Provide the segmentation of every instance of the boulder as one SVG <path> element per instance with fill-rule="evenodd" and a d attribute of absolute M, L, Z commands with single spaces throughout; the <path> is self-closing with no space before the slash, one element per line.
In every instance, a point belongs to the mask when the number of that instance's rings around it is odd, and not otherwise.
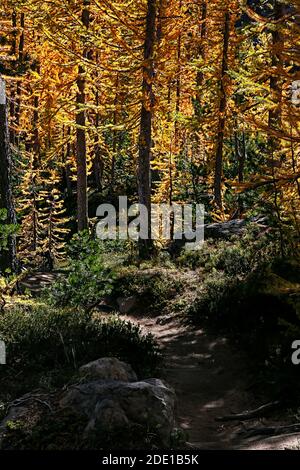
<path fill-rule="evenodd" d="M 228 239 L 233 236 L 240 235 L 243 233 L 246 223 L 245 219 L 234 219 L 229 221 L 220 223 L 216 223 L 206 224 L 204 228 L 204 233 L 205 239 L 209 238 L 218 239 Z"/>
<path fill-rule="evenodd" d="M 120 430 L 120 428 L 132 425 L 140 425 L 145 429 L 149 429 L 157 434 L 159 441 L 163 446 L 168 445 L 170 441 L 170 437 L 174 424 L 174 416 L 175 396 L 173 390 L 169 389 L 160 379 L 149 379 L 139 382 L 112 382 L 94 381 L 72 387 L 60 400 L 60 406 L 64 409 L 69 409 L 75 414 L 84 415 L 87 420 L 87 425 L 85 429 L 85 437 L 90 432 L 97 430 L 101 432 L 114 431 Z"/>
<path fill-rule="evenodd" d="M 246 224 L 249 222 L 256 225 L 260 230 L 261 233 L 265 233 L 268 228 L 268 221 L 267 217 L 261 215 L 259 216 L 253 217 L 248 220 L 244 219 L 233 219 L 228 221 L 222 222 L 205 224 L 203 227 L 204 231 L 204 240 L 210 239 L 221 240 L 230 240 L 231 237 L 236 236 L 241 236 L 245 233 Z M 187 242 L 193 241 L 192 236 L 193 238 L 193 233 L 186 233 L 182 239 L 178 238 L 171 241 L 169 246 L 167 250 L 172 257 L 178 256 L 184 247 Z"/>
<path fill-rule="evenodd" d="M 40 427 L 44 420 L 51 419 L 58 421 L 66 416 L 71 417 L 71 422 L 80 422 L 80 438 L 84 439 L 84 445 L 88 448 L 99 441 L 100 448 L 105 439 L 115 435 L 123 435 L 125 444 L 128 434 L 128 442 L 143 442 L 149 431 L 155 438 L 155 444 L 161 447 L 169 446 L 174 424 L 175 393 L 162 381 L 156 378 L 138 381 L 131 366 L 115 358 L 102 358 L 80 367 L 80 373 L 85 376 L 85 380 L 81 383 L 57 391 L 48 395 L 28 394 L 16 401 L 10 409 L 8 414 L 0 424 L 0 449 L 5 441 L 5 446 L 17 445 L 18 433 L 15 437 L 16 441 L 12 442 L 10 433 L 7 443 L 6 435 L 10 428 L 8 422 L 22 421 L 25 427 L 27 435 L 33 435 L 36 424 Z M 140 429 L 137 433 L 127 433 L 133 429 Z M 51 448 L 53 444 L 51 435 L 48 442 Z M 68 429 L 62 429 L 62 433 L 68 433 Z M 43 437 L 43 445 L 49 445 L 45 440 Z M 61 436 L 57 433 L 58 443 Z M 78 435 L 74 441 L 78 442 Z M 72 446 L 73 436 L 70 441 Z"/>
<path fill-rule="evenodd" d="M 112 357 L 107 357 L 105 358 L 101 358 L 84 365 L 80 369 L 80 374 L 86 377 L 93 379 L 99 379 L 111 381 L 111 380 L 127 382 L 132 382 L 137 380 L 137 376 L 130 365 L 116 358 Z"/>
<path fill-rule="evenodd" d="M 137 297 L 133 295 L 134 296 L 126 297 L 121 297 L 117 298 L 117 302 L 119 310 L 121 314 L 127 314 L 131 312 L 136 309 L 138 301 Z"/>

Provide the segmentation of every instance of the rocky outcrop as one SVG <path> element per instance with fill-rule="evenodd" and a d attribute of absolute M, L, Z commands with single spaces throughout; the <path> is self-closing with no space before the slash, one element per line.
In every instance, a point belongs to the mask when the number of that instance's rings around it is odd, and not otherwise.
<path fill-rule="evenodd" d="M 85 416 L 87 421 L 86 427 L 84 431 L 84 436 L 88 439 L 88 434 L 96 431 L 113 433 L 123 427 L 126 428 L 137 424 L 149 429 L 157 435 L 162 445 L 168 445 L 170 441 L 170 437 L 174 423 L 174 407 L 175 399 L 174 392 L 165 385 L 161 380 L 155 379 L 149 379 L 139 382 L 123 382 L 111 381 L 113 382 L 97 381 L 89 382 L 72 388 L 67 393 L 60 401 L 60 406 L 64 409 L 70 409 L 73 413 Z"/>
<path fill-rule="evenodd" d="M 246 223 L 246 221 L 242 219 L 236 219 L 225 222 L 219 223 L 213 223 L 205 225 L 204 229 L 204 233 L 205 239 L 209 238 L 220 239 L 227 239 L 235 235 L 239 235 L 243 233 Z"/>
<path fill-rule="evenodd" d="M 246 227 L 248 223 L 255 224 L 260 230 L 263 234 L 268 228 L 268 222 L 266 217 L 262 216 L 257 216 L 248 220 L 244 219 L 233 219 L 228 221 L 206 224 L 203 226 L 204 234 L 204 240 L 210 239 L 221 240 L 230 240 L 234 236 L 242 236 L 245 232 Z M 189 241 L 193 241 L 193 233 L 185 233 L 182 239 L 174 239 L 170 244 L 167 251 L 169 252 L 171 256 L 178 256 L 185 245 Z"/>
<path fill-rule="evenodd" d="M 84 365 L 79 369 L 80 374 L 90 379 L 94 379 L 111 381 L 115 381 L 132 382 L 137 380 L 137 376 L 130 365 L 116 358 L 112 357 L 106 358 L 101 358 Z"/>
<path fill-rule="evenodd" d="M 44 419 L 53 416 L 56 421 L 67 414 L 74 417 L 74 423 L 79 419 L 82 424 L 80 431 L 83 440 L 89 449 L 90 440 L 95 446 L 95 436 L 113 436 L 118 433 L 132 440 L 130 429 L 139 429 L 141 434 L 149 432 L 156 437 L 155 441 L 156 445 L 164 447 L 169 445 L 174 422 L 175 393 L 162 381 L 155 378 L 138 381 L 135 373 L 130 365 L 115 358 L 102 358 L 82 366 L 79 371 L 82 378 L 79 383 L 62 390 L 58 390 L 56 394 L 43 395 L 42 399 L 35 394 L 28 394 L 12 404 L 8 414 L 0 424 L 0 449 L 7 433 L 9 424 L 9 439 L 11 439 L 12 422 L 26 422 L 26 432 L 32 435 L 37 421 L 40 429 Z M 97 444 L 101 449 L 102 441 Z M 62 431 L 68 434 L 68 428 Z M 140 435 L 135 437 L 140 439 Z"/>
<path fill-rule="evenodd" d="M 127 314 L 133 311 L 137 308 L 138 303 L 138 299 L 137 296 L 133 295 L 134 296 L 126 297 L 118 297 L 117 300 L 118 308 L 121 314 Z"/>

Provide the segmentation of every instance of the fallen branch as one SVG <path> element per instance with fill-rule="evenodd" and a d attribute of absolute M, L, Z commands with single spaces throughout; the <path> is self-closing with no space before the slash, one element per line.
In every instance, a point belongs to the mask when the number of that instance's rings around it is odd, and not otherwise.
<path fill-rule="evenodd" d="M 251 428 L 245 431 L 242 431 L 242 433 L 246 432 L 246 434 L 245 438 L 262 435 L 269 436 L 276 436 L 288 434 L 292 433 L 296 433 L 300 432 L 300 423 L 295 424 L 283 426 L 261 427 L 263 428 Z"/>
<path fill-rule="evenodd" d="M 14 400 L 13 402 L 9 403 L 6 409 L 7 413 L 11 408 L 21 406 L 26 403 L 31 401 L 39 403 L 47 407 L 52 414 L 53 412 L 53 410 L 50 404 L 45 400 L 43 400 L 40 398 L 38 397 L 43 397 L 44 395 L 36 395 L 32 396 L 26 396 L 22 398 Z"/>
<path fill-rule="evenodd" d="M 234 414 L 216 418 L 216 421 L 224 421 L 243 420 L 247 420 L 262 416 L 265 412 L 272 410 L 275 408 L 279 406 L 280 402 L 278 401 L 274 401 L 269 403 L 268 403 L 257 408 L 253 410 L 247 411 L 242 413 Z"/>

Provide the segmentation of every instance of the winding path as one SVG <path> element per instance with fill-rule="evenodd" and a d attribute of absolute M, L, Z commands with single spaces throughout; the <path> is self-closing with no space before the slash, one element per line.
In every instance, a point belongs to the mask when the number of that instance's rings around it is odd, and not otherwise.
<path fill-rule="evenodd" d="M 255 419 L 243 423 L 238 421 L 222 423 L 217 421 L 217 417 L 228 415 L 254 409 L 260 405 L 249 391 L 249 386 L 251 379 L 245 367 L 246 360 L 242 352 L 234 350 L 227 342 L 225 338 L 211 336 L 201 329 L 197 329 L 183 325 L 175 319 L 164 323 L 158 318 L 139 318 L 131 316 L 123 316 L 123 318 L 139 324 L 144 332 L 150 332 L 155 336 L 162 348 L 165 356 L 165 362 L 162 374 L 167 383 L 173 387 L 177 396 L 177 405 L 176 416 L 177 424 L 187 435 L 188 446 L 199 449 L 279 449 L 299 447 L 299 434 L 268 438 L 243 439 L 241 432 L 244 427 L 262 425 L 267 420 Z"/>
<path fill-rule="evenodd" d="M 182 324 L 177 317 L 142 317 L 121 315 L 125 319 L 140 325 L 144 333 L 151 333 L 157 340 L 163 350 L 165 359 L 162 375 L 166 382 L 174 388 L 177 398 L 176 420 L 178 425 L 186 434 L 188 445 L 193 448 L 202 449 L 259 449 L 264 450 L 300 448 L 300 434 L 296 433 L 282 436 L 263 438 L 262 436 L 250 439 L 243 439 L 242 430 L 252 427 L 272 424 L 272 417 L 253 419 L 249 422 L 233 421 L 223 423 L 215 419 L 219 417 L 254 409 L 260 405 L 249 391 L 249 386 L 253 379 L 245 366 L 247 362 L 242 352 L 232 348 L 224 337 L 209 335 L 205 330 Z M 22 283 L 22 288 L 31 290 L 33 294 L 38 295 L 45 286 L 51 284 L 56 277 L 55 273 L 36 273 L 28 276 Z M 275 414 L 275 423 L 281 418 Z"/>

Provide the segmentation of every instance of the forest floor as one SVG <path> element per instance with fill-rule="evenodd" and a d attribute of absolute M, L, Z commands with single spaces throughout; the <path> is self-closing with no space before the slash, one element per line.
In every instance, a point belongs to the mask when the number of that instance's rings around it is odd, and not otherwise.
<path fill-rule="evenodd" d="M 255 409 L 261 405 L 250 390 L 253 377 L 249 372 L 246 359 L 241 351 L 233 349 L 224 337 L 214 336 L 204 331 L 182 323 L 179 319 L 173 318 L 168 321 L 164 318 L 139 317 L 130 315 L 122 318 L 139 324 L 144 332 L 152 333 L 162 348 L 165 359 L 162 375 L 165 380 L 175 390 L 177 398 L 177 408 L 176 412 L 177 426 L 185 432 L 189 447 L 200 449 L 259 449 L 263 450 L 272 449 L 293 449 L 300 448 L 300 437 L 299 433 L 264 438 L 260 436 L 246 439 L 247 429 L 256 427 L 271 426 L 285 423 L 286 419 L 280 411 L 269 413 L 270 417 L 258 418 L 245 421 L 239 421 L 219 422 L 216 418 Z"/>
<path fill-rule="evenodd" d="M 160 345 L 164 356 L 164 363 L 161 373 L 162 377 L 175 391 L 177 399 L 176 420 L 177 428 L 182 430 L 188 446 L 192 448 L 213 450 L 222 449 L 258 449 L 262 450 L 281 449 L 300 449 L 300 432 L 270 437 L 258 436 L 247 438 L 247 430 L 258 428 L 291 424 L 291 416 L 287 416 L 286 410 L 273 410 L 264 416 L 247 420 L 218 421 L 218 418 L 255 409 L 265 403 L 252 392 L 256 385 L 255 373 L 249 371 L 249 361 L 243 352 L 233 347 L 226 338 L 220 335 L 209 333 L 204 329 L 183 322 L 182 316 L 170 313 L 171 314 L 158 316 L 133 314 L 120 316 L 124 319 L 139 325 L 144 333 L 151 333 Z M 35 273 L 27 278 L 21 285 L 37 296 L 46 285 L 51 284 L 57 275 L 50 273 Z M 189 280 L 192 281 L 193 277 L 189 272 Z"/>

